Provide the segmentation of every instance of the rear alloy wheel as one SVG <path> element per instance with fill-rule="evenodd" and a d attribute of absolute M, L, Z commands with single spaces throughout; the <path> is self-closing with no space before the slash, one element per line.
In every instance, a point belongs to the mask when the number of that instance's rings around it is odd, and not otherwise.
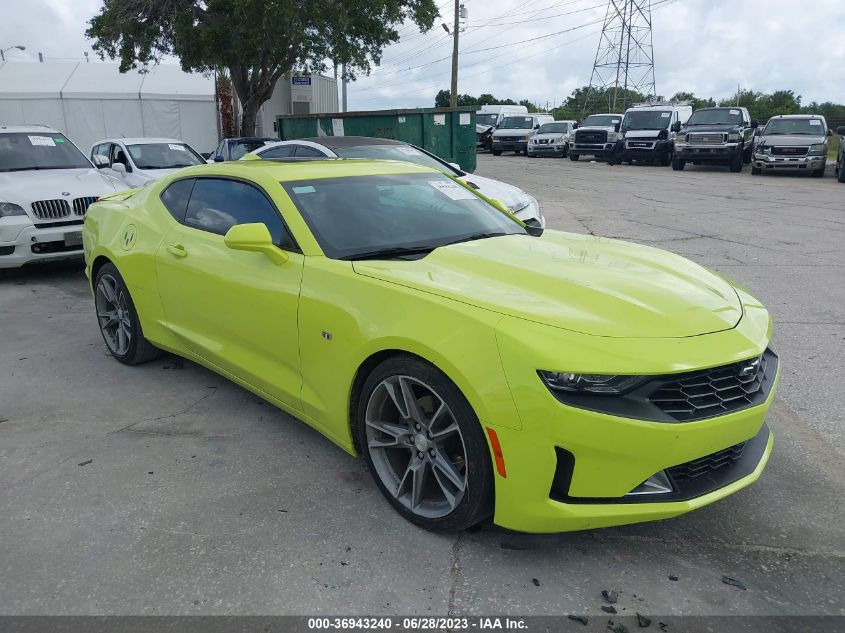
<path fill-rule="evenodd" d="M 116 359 L 125 364 L 132 365 L 148 361 L 160 355 L 160 351 L 152 345 L 144 338 L 139 319 L 133 302 L 125 283 L 114 264 L 107 263 L 97 272 L 95 283 L 95 306 L 101 333 L 109 351 Z"/>
<path fill-rule="evenodd" d="M 437 369 L 414 357 L 396 357 L 381 364 L 366 380 L 358 406 L 358 440 L 377 485 L 392 506 L 411 522 L 432 531 L 459 531 L 480 523 L 490 515 L 492 507 L 492 463 L 487 443 L 478 420 L 470 406 L 455 385 Z"/>

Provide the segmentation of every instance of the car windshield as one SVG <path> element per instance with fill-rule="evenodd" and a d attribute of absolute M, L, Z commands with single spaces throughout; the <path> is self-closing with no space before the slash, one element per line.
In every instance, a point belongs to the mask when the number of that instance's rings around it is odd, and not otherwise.
<path fill-rule="evenodd" d="M 498 115 L 494 113 L 492 114 L 476 114 L 476 123 L 482 125 L 489 126 L 493 126 L 497 123 Z"/>
<path fill-rule="evenodd" d="M 612 127 L 621 122 L 621 117 L 617 115 L 591 115 L 586 118 L 582 124 L 582 127 L 588 127 L 592 126 L 599 127 Z"/>
<path fill-rule="evenodd" d="M 184 143 L 168 143 L 142 143 L 126 145 L 128 150 L 136 166 L 141 169 L 162 169 L 177 168 L 201 164 L 206 162 L 201 156 Z"/>
<path fill-rule="evenodd" d="M 743 123 L 742 114 L 739 109 L 725 108 L 723 109 L 703 109 L 695 111 L 688 120 L 687 126 L 704 125 L 739 125 Z"/>
<path fill-rule="evenodd" d="M 398 257 L 414 253 L 423 254 L 435 248 L 458 242 L 510 234 L 525 234 L 523 227 L 515 220 L 483 200 L 467 188 L 440 174 L 426 173 L 333 178 L 281 183 L 304 218 L 325 254 L 332 259 L 372 259 Z"/>
<path fill-rule="evenodd" d="M 824 136 L 827 134 L 822 119 L 773 119 L 768 122 L 762 135 L 801 135 Z"/>
<path fill-rule="evenodd" d="M 53 169 L 91 168 L 91 164 L 85 157 L 63 134 L 46 132 L 13 133 L 0 133 L 0 172 Z"/>
<path fill-rule="evenodd" d="M 538 129 L 538 134 L 562 133 L 566 133 L 568 130 L 568 124 L 564 123 L 548 123 L 543 125 Z"/>
<path fill-rule="evenodd" d="M 438 170 L 453 176 L 462 174 L 418 149 L 408 145 L 367 145 L 335 148 L 331 149 L 342 158 L 357 158 L 400 161 L 414 163 Z"/>
<path fill-rule="evenodd" d="M 515 116 L 504 118 L 499 126 L 502 129 L 532 129 L 534 124 L 533 123 L 533 117 Z"/>
<path fill-rule="evenodd" d="M 246 154 L 252 152 L 261 147 L 274 141 L 260 140 L 232 142 L 230 146 L 231 160 L 238 160 Z"/>
<path fill-rule="evenodd" d="M 623 131 L 628 130 L 662 130 L 668 128 L 671 118 L 671 111 L 641 110 L 633 110 L 626 113 L 624 116 L 621 128 Z"/>

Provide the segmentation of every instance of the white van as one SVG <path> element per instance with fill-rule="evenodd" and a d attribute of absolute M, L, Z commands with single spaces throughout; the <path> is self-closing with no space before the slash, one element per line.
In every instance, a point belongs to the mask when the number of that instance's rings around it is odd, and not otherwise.
<path fill-rule="evenodd" d="M 622 138 L 618 140 L 613 154 L 607 160 L 612 163 L 640 161 L 655 162 L 665 166 L 670 164 L 674 150 L 674 140 L 677 133 L 671 130 L 676 121 L 684 125 L 693 113 L 692 105 L 686 102 L 639 103 L 626 110 L 620 128 Z"/>
<path fill-rule="evenodd" d="M 494 156 L 499 156 L 504 151 L 512 151 L 518 154 L 527 154 L 529 140 L 543 124 L 554 122 L 554 116 L 542 113 L 533 113 L 521 115 L 510 115 L 503 118 L 498 127 L 493 133 L 491 151 Z"/>
<path fill-rule="evenodd" d="M 506 116 L 528 114 L 527 106 L 515 105 L 482 105 L 476 114 L 477 148 L 491 149 L 492 135 L 495 128 L 502 120 Z"/>

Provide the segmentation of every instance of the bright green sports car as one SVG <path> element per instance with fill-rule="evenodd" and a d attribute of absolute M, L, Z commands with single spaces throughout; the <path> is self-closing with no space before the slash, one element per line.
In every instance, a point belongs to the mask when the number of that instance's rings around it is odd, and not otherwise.
<path fill-rule="evenodd" d="M 379 489 L 399 513 L 420 526 L 435 530 L 461 530 L 491 518 L 498 526 L 524 532 L 569 531 L 672 517 L 725 497 L 758 479 L 768 459 L 773 439 L 764 421 L 778 380 L 778 358 L 770 346 L 771 321 L 766 309 L 743 289 L 681 257 L 646 246 L 548 230 L 539 237 L 494 202 L 435 170 L 399 162 L 332 160 L 284 163 L 262 161 L 214 164 L 183 169 L 146 187 L 105 197 L 91 207 L 84 224 L 84 248 L 100 329 L 109 351 L 125 365 L 147 361 L 166 349 L 222 374 L 319 430 L 344 450 L 364 456 Z"/>

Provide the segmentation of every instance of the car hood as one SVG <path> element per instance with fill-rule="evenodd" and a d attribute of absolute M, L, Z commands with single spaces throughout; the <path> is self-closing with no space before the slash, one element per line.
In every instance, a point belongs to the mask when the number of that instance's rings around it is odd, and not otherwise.
<path fill-rule="evenodd" d="M 576 135 L 578 131 L 602 131 L 615 132 L 615 126 L 583 126 L 576 129 L 575 131 Z"/>
<path fill-rule="evenodd" d="M 568 133 L 562 132 L 557 133 L 541 133 L 543 134 L 538 133 L 533 136 L 534 139 L 555 139 L 568 136 Z"/>
<path fill-rule="evenodd" d="M 662 130 L 626 130 L 624 133 L 625 138 L 629 139 L 640 138 L 646 138 L 651 139 L 655 138 L 659 135 Z"/>
<path fill-rule="evenodd" d="M 489 198 L 497 200 L 505 204 L 509 208 L 515 205 L 523 204 L 529 200 L 528 194 L 517 187 L 512 185 L 474 174 L 467 174 L 458 179 L 476 186 L 478 191 L 483 195 Z"/>
<path fill-rule="evenodd" d="M 758 142 L 765 142 L 766 145 L 781 146 L 808 146 L 808 145 L 824 143 L 827 141 L 827 137 L 821 135 L 817 136 L 805 135 L 770 135 L 760 137 Z"/>
<path fill-rule="evenodd" d="M 178 171 L 182 167 L 177 167 L 175 168 L 149 169 L 136 169 L 135 175 L 151 180 L 156 180 L 163 177 Z"/>
<path fill-rule="evenodd" d="M 725 133 L 738 132 L 741 130 L 741 126 L 724 124 L 725 125 L 694 125 L 683 128 L 683 133 Z"/>
<path fill-rule="evenodd" d="M 485 133 L 493 128 L 494 126 L 476 123 L 476 132 L 479 133 Z"/>
<path fill-rule="evenodd" d="M 501 128 L 496 130 L 493 134 L 494 137 L 501 136 L 522 136 L 529 135 L 533 133 L 533 129 L 529 128 L 521 128 L 507 129 Z"/>
<path fill-rule="evenodd" d="M 653 248 L 609 239 L 547 230 L 541 238 L 517 235 L 478 240 L 436 249 L 424 258 L 415 261 L 395 260 L 355 261 L 353 266 L 356 273 L 412 288 L 499 313 L 590 335 L 633 338 L 671 338 L 695 336 L 734 328 L 742 316 L 742 308 L 736 292 L 726 281 L 685 258 Z"/>
<path fill-rule="evenodd" d="M 35 200 L 73 198 L 84 196 L 100 196 L 126 188 L 116 180 L 108 177 L 93 168 L 35 170 L 8 172 L 0 172 L 0 199 L 29 208 L 30 203 Z"/>

